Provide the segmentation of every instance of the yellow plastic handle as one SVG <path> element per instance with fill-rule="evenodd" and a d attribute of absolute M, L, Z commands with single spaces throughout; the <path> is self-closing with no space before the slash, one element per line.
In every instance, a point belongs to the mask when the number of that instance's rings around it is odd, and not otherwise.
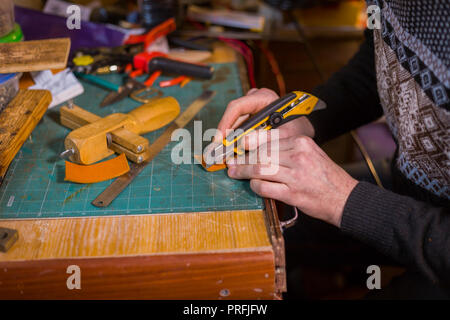
<path fill-rule="evenodd" d="M 154 131 L 166 125 L 174 120 L 180 114 L 180 107 L 178 101 L 172 97 L 163 97 L 165 98 L 156 99 L 137 108 L 128 113 L 128 114 L 132 119 L 135 125 L 129 129 L 138 134 L 144 134 L 148 132 Z"/>

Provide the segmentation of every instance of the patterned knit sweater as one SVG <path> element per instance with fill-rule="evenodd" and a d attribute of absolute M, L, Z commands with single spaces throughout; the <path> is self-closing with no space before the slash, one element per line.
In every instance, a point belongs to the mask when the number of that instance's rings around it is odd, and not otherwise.
<path fill-rule="evenodd" d="M 407 179 L 439 196 L 450 198 L 450 39 L 450 3 L 445 1 L 408 1 L 402 0 L 387 4 L 382 1 L 378 2 L 382 10 L 382 30 L 374 32 L 375 56 L 378 90 L 386 118 L 399 149 L 396 166 Z"/>
<path fill-rule="evenodd" d="M 366 30 L 366 39 L 359 51 L 344 68 L 335 74 L 323 85 L 313 92 L 327 103 L 328 109 L 309 115 L 316 132 L 316 140 L 320 143 L 378 118 L 384 114 L 397 145 L 396 156 L 392 166 L 395 190 L 389 191 L 361 181 L 352 192 L 345 206 L 342 221 L 342 230 L 373 246 L 408 267 L 417 269 L 431 280 L 450 287 L 450 61 L 450 0 L 379 0 L 368 3 L 378 5 L 381 9 L 381 29 Z"/>

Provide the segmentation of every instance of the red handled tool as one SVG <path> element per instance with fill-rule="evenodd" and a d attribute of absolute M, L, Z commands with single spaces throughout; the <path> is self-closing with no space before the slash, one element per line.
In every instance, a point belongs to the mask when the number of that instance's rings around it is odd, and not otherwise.
<path fill-rule="evenodd" d="M 157 39 L 162 36 L 164 36 L 174 31 L 176 28 L 175 19 L 171 18 L 153 28 L 147 33 L 143 35 L 130 35 L 124 44 L 131 44 L 144 43 L 144 47 L 145 49 L 152 43 Z"/>

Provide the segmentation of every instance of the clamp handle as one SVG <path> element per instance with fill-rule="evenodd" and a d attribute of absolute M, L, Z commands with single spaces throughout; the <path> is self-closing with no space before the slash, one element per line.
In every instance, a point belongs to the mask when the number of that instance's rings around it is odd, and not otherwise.
<path fill-rule="evenodd" d="M 180 107 L 178 101 L 172 97 L 161 98 L 155 99 L 129 112 L 127 115 L 132 118 L 135 125 L 129 129 L 138 134 L 139 135 L 154 131 L 166 125 L 175 119 L 180 114 Z"/>

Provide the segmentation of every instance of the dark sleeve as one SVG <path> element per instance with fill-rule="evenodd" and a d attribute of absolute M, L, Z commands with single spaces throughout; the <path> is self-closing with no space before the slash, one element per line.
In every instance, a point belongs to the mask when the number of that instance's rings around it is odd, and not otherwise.
<path fill-rule="evenodd" d="M 353 58 L 349 61 L 347 65 L 331 76 L 331 78 L 324 84 L 315 88 L 312 93 L 323 100 L 327 105 L 326 109 L 314 112 L 308 116 L 314 127 L 316 134 L 315 138 L 316 142 L 320 144 L 351 130 L 375 120 L 382 116 L 383 111 L 381 107 L 377 89 L 374 52 L 373 35 L 373 31 L 366 29 L 365 36 L 365 40 Z"/>
<path fill-rule="evenodd" d="M 434 207 L 424 202 L 417 201 L 412 198 L 396 194 L 366 182 L 359 182 L 350 195 L 344 208 L 341 225 L 341 230 L 347 233 L 375 248 L 404 265 L 417 270 L 424 274 L 428 279 L 445 287 L 450 287 L 450 211 L 448 207 Z"/>

